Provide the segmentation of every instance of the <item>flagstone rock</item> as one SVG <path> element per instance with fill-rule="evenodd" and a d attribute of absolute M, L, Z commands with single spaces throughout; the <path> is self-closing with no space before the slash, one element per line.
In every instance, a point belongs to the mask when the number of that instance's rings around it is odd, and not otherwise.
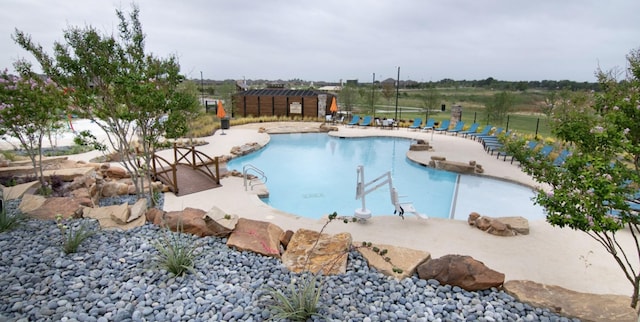
<path fill-rule="evenodd" d="M 32 189 L 34 190 L 40 187 L 40 183 L 37 181 L 30 182 L 24 183 L 9 187 L 2 187 L 4 199 L 5 201 L 10 200 L 18 199 L 23 197 L 27 191 Z"/>
<path fill-rule="evenodd" d="M 19 207 L 20 211 L 33 218 L 47 220 L 54 220 L 57 215 L 61 215 L 65 218 L 74 217 L 78 209 L 82 207 L 78 199 L 67 197 L 51 197 L 47 198 L 37 195 L 25 194 Z"/>
<path fill-rule="evenodd" d="M 53 176 L 57 177 L 61 180 L 67 182 L 71 182 L 76 179 L 74 178 L 87 176 L 95 171 L 95 169 L 91 167 L 82 167 L 78 168 L 63 168 L 52 170 L 47 170 L 43 171 L 43 178 L 49 178 Z"/>
<path fill-rule="evenodd" d="M 147 204 L 148 202 L 146 198 L 142 198 L 137 200 L 135 204 L 129 207 L 129 215 L 126 221 L 127 223 L 136 220 L 140 217 L 144 217 L 142 216 L 145 215 L 147 208 Z"/>
<path fill-rule="evenodd" d="M 348 255 L 352 242 L 352 236 L 348 233 L 342 233 L 334 235 L 324 234 L 311 230 L 303 229 L 299 229 L 294 233 L 282 258 L 282 262 L 290 271 L 298 273 L 305 271 L 309 271 L 313 273 L 321 273 L 325 275 L 345 274 Z"/>
<path fill-rule="evenodd" d="M 83 209 L 83 217 L 97 219 L 99 222 L 102 229 L 112 229 L 129 230 L 144 225 L 146 220 L 144 216 L 142 216 L 132 221 L 123 224 L 116 221 L 112 218 L 121 218 L 130 212 L 128 204 L 124 203 L 120 205 L 115 205 L 96 208 L 91 208 L 87 207 Z"/>
<path fill-rule="evenodd" d="M 481 262 L 476 260 L 469 256 L 455 255 L 446 255 L 439 258 L 429 260 L 418 266 L 417 271 L 420 278 L 425 280 L 432 279 L 436 279 L 442 284 L 447 284 L 457 286 L 469 291 L 473 291 L 489 289 L 493 287 L 498 287 L 504 283 L 505 275 L 489 268 Z"/>
<path fill-rule="evenodd" d="M 630 307 L 630 297 L 619 295 L 604 295 L 598 294 L 582 293 L 563 288 L 559 286 L 543 284 L 525 280 L 513 280 L 505 282 L 503 287 L 505 292 L 511 295 L 519 301 L 530 305 L 536 307 L 546 308 L 553 312 L 572 318 L 577 318 L 583 321 L 625 321 L 634 322 L 638 320 L 637 313 L 634 309 Z"/>
<path fill-rule="evenodd" d="M 216 224 L 222 227 L 221 231 L 225 230 L 228 231 L 227 235 L 233 230 L 234 230 L 236 226 L 239 219 L 238 215 L 228 214 L 216 206 L 214 206 L 205 214 L 204 218 L 205 222 L 212 221 Z M 218 230 L 218 228 L 215 229 Z"/>
<path fill-rule="evenodd" d="M 40 208 L 44 203 L 46 200 L 45 196 L 30 194 L 23 194 L 22 199 L 18 209 L 23 213 L 25 213 L 25 214 Z"/>
<path fill-rule="evenodd" d="M 528 220 L 526 218 L 519 216 L 512 216 L 510 217 L 501 217 L 497 218 L 497 219 L 506 224 L 513 230 L 520 234 L 524 235 L 528 235 L 530 231 Z"/>
<path fill-rule="evenodd" d="M 429 252 L 421 251 L 408 248 L 382 244 L 371 245 L 372 247 L 362 247 L 357 243 L 358 247 L 357 250 L 361 253 L 369 265 L 386 275 L 401 279 L 414 275 L 418 266 L 429 260 L 431 256 Z M 387 253 L 382 256 L 379 253 L 385 249 Z M 394 271 L 394 268 L 398 268 L 402 272 Z M 376 247 L 379 251 L 375 252 L 373 247 Z M 385 257 L 389 258 L 388 262 Z"/>
<path fill-rule="evenodd" d="M 285 250 L 288 248 L 288 245 L 294 233 L 293 231 L 289 230 L 288 230 L 284 232 L 280 239 L 281 244 Z"/>
<path fill-rule="evenodd" d="M 227 245 L 242 251 L 252 251 L 267 256 L 280 258 L 280 237 L 284 231 L 278 226 L 268 222 L 239 218 L 234 230 L 230 235 L 227 241 Z"/>

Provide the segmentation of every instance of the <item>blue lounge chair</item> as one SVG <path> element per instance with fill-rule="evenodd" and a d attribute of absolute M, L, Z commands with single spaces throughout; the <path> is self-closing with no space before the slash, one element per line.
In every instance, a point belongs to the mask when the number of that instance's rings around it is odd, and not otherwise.
<path fill-rule="evenodd" d="M 551 145 L 546 145 L 538 152 L 540 156 L 545 157 L 546 157 L 552 152 L 553 148 L 553 146 Z"/>
<path fill-rule="evenodd" d="M 483 147 L 487 148 L 486 147 L 486 143 L 490 142 L 494 142 L 498 140 L 498 136 L 502 133 L 503 129 L 502 127 L 498 127 L 492 134 L 488 135 L 479 135 L 475 137 L 482 143 Z"/>
<path fill-rule="evenodd" d="M 422 119 L 420 118 L 415 118 L 413 124 L 408 127 L 408 130 L 416 130 L 420 128 L 422 123 Z"/>
<path fill-rule="evenodd" d="M 458 121 L 453 129 L 445 131 L 447 132 L 445 133 L 452 133 L 456 135 L 457 136 L 459 132 L 460 132 L 463 130 L 464 126 L 464 122 L 462 121 Z"/>
<path fill-rule="evenodd" d="M 424 127 L 423 126 L 422 131 L 425 131 L 434 130 L 435 119 L 431 118 L 429 118 L 426 123 Z"/>
<path fill-rule="evenodd" d="M 365 116 L 361 124 L 358 125 L 361 127 L 366 127 L 370 126 L 372 121 L 372 117 L 370 116 Z"/>
<path fill-rule="evenodd" d="M 360 121 L 360 117 L 358 115 L 354 115 L 351 121 L 352 122 L 347 123 L 346 126 L 350 126 L 352 127 L 356 125 L 358 125 L 359 121 Z"/>
<path fill-rule="evenodd" d="M 478 133 L 469 133 L 468 136 L 469 136 L 474 140 L 479 136 L 483 136 L 488 135 L 492 128 L 492 126 L 490 125 L 488 125 L 484 127 L 482 132 Z"/>
<path fill-rule="evenodd" d="M 479 126 L 479 124 L 477 123 L 473 123 L 468 130 L 459 132 L 462 136 L 462 137 L 466 137 L 468 135 L 472 133 L 476 133 Z"/>
<path fill-rule="evenodd" d="M 536 146 L 537 148 L 538 142 L 536 141 L 529 141 L 525 147 L 526 149 L 531 150 L 535 150 Z M 500 151 L 502 152 L 498 152 L 497 157 L 498 159 L 501 155 L 504 156 L 503 162 L 504 161 L 506 161 L 506 157 L 509 156 L 506 152 Z M 513 154 L 512 156 L 511 154 L 511 164 L 513 164 L 514 158 Z"/>
<path fill-rule="evenodd" d="M 563 149 L 558 156 L 554 159 L 553 164 L 555 166 L 559 166 L 563 165 L 570 153 L 569 150 L 565 149 Z"/>
<path fill-rule="evenodd" d="M 450 120 L 446 119 L 441 122 L 439 127 L 434 129 L 434 131 L 440 132 L 449 130 L 448 129 L 450 124 Z"/>

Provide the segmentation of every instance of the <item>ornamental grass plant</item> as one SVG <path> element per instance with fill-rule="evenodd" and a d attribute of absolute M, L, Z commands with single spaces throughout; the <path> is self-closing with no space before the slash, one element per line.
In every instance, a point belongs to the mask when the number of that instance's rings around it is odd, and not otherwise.
<path fill-rule="evenodd" d="M 70 225 L 63 222 L 63 216 L 59 214 L 56 216 L 56 220 L 57 226 L 61 233 L 62 239 L 62 249 L 66 254 L 75 253 L 77 252 L 79 247 L 82 242 L 94 234 L 95 232 L 86 227 L 84 224 L 81 224 L 75 228 Z"/>
<path fill-rule="evenodd" d="M 1 201 L 0 206 L 1 210 L 0 211 L 0 232 L 10 231 L 18 227 L 24 219 L 24 216 L 21 214 L 16 214 L 12 215 L 7 213 L 6 209 L 4 206 L 4 201 Z"/>
<path fill-rule="evenodd" d="M 178 231 L 173 232 L 167 227 L 162 237 L 154 245 L 158 253 L 156 260 L 157 265 L 161 268 L 166 270 L 176 276 L 182 276 L 189 272 L 195 273 L 195 265 L 197 257 L 200 255 L 198 243 L 194 241 L 193 236 L 184 233 L 182 224 L 178 223 Z"/>

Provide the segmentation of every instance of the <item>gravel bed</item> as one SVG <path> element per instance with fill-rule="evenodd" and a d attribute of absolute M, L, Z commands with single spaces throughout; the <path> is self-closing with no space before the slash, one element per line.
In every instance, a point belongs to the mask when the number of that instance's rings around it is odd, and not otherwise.
<path fill-rule="evenodd" d="M 188 235 L 202 252 L 195 267 L 196 273 L 177 278 L 157 266 L 155 258 L 158 253 L 153 244 L 167 233 L 156 226 L 148 224 L 126 232 L 99 230 L 79 247 L 78 253 L 65 255 L 61 250 L 60 233 L 54 221 L 29 220 L 16 230 L 0 234 L 0 321 L 261 321 L 270 319 L 268 287 L 282 287 L 300 276 L 288 271 L 279 260 L 249 252 L 236 251 L 226 246 L 226 239 L 213 237 L 199 238 Z M 347 274 L 324 277 L 323 293 L 320 300 L 320 313 L 323 318 L 313 318 L 317 321 L 572 321 L 564 317 L 515 301 L 513 297 L 496 289 L 474 292 L 413 277 L 398 281 L 388 277 L 367 266 L 365 260 L 355 250 L 349 254 Z M 91 219 L 74 220 L 73 225 L 84 224 L 98 230 L 98 222 Z M 6 203 L 8 211 L 13 212 L 18 201 Z"/>

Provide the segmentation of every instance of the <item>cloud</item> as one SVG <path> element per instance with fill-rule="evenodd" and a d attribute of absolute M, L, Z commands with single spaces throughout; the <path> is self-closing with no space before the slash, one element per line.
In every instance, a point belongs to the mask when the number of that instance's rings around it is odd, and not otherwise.
<path fill-rule="evenodd" d="M 506 80 L 568 79 L 578 81 L 595 81 L 594 72 L 599 66 L 605 69 L 625 66 L 625 56 L 630 50 L 640 47 L 640 24 L 634 14 L 640 11 L 640 2 L 616 0 L 610 2 L 569 0 L 513 1 L 421 1 L 417 0 L 365 2 L 328 0 L 320 2 L 296 1 L 191 1 L 143 0 L 138 3 L 148 51 L 161 56 L 176 55 L 187 77 L 199 78 L 200 72 L 210 79 L 246 78 L 323 80 L 356 79 L 367 82 L 374 72 L 382 78 L 395 77 L 396 67 L 401 66 L 401 78 L 423 81 L 444 79 L 483 79 L 489 77 Z M 52 48 L 53 41 L 62 39 L 64 28 L 90 25 L 105 33 L 116 33 L 117 27 L 116 8 L 130 11 L 130 4 L 121 2 L 68 0 L 38 1 L 5 0 L 0 17 L 0 63 L 8 68 L 17 57 L 31 57 L 10 40 L 15 27 L 30 34 L 47 49 Z"/>

